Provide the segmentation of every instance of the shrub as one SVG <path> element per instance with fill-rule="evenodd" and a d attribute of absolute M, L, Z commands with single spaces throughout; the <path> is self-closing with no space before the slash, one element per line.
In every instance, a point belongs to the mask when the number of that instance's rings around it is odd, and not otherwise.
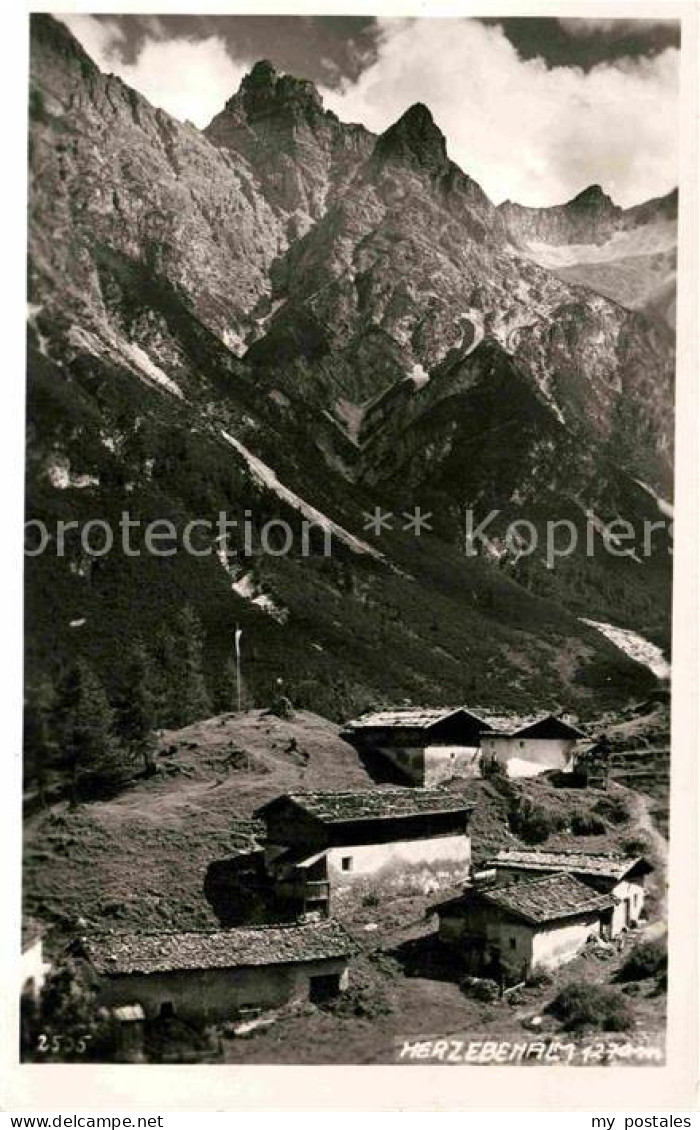
<path fill-rule="evenodd" d="M 597 835 L 603 834 L 606 830 L 604 822 L 598 817 L 592 813 L 576 813 L 571 820 L 571 829 L 574 835 L 580 836 Z"/>
<path fill-rule="evenodd" d="M 526 843 L 531 844 L 543 843 L 553 832 L 560 830 L 564 822 L 561 817 L 542 806 L 533 803 L 526 797 L 518 803 L 509 811 L 508 818 L 510 829 Z"/>
<path fill-rule="evenodd" d="M 606 796 L 599 799 L 593 807 L 593 811 L 612 824 L 623 824 L 628 822 L 630 818 L 630 812 L 628 804 L 623 797 L 617 796 Z"/>
<path fill-rule="evenodd" d="M 500 995 L 500 989 L 498 984 L 494 980 L 469 976 L 463 979 L 460 985 L 460 989 L 464 995 L 471 999 L 484 1002 L 490 1003 L 499 999 Z"/>
<path fill-rule="evenodd" d="M 640 941 L 632 948 L 619 971 L 618 978 L 622 981 L 637 981 L 652 977 L 660 978 L 665 974 L 667 967 L 667 948 L 665 940 Z"/>
<path fill-rule="evenodd" d="M 586 1028 L 591 1028 L 606 1031 L 623 1031 L 631 1027 L 633 1018 L 629 1002 L 620 991 L 612 987 L 582 982 L 571 982 L 562 989 L 547 1007 L 547 1011 L 560 1020 L 567 1031 L 579 1031 Z"/>
<path fill-rule="evenodd" d="M 649 844 L 646 838 L 640 835 L 627 838 L 622 843 L 621 847 L 625 855 L 631 857 L 646 853 L 649 849 Z"/>
<path fill-rule="evenodd" d="M 542 966 L 536 964 L 532 969 L 526 980 L 526 984 L 531 987 L 543 987 L 552 984 L 553 977 L 549 970 Z"/>
<path fill-rule="evenodd" d="M 494 757 L 483 757 L 481 765 L 481 774 L 483 778 L 492 780 L 497 779 L 502 779 L 507 777 L 506 767 Z"/>
<path fill-rule="evenodd" d="M 367 907 L 377 907 L 380 903 L 380 899 L 378 893 L 375 891 L 370 891 L 362 897 L 362 906 Z"/>

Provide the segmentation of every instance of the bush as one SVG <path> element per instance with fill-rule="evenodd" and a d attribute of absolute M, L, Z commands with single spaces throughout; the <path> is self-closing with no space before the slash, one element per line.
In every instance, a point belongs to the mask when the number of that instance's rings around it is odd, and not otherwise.
<path fill-rule="evenodd" d="M 541 805 L 535 804 L 525 797 L 517 803 L 511 810 L 508 815 L 510 830 L 527 844 L 535 844 L 544 842 L 551 834 L 561 829 L 564 823 L 562 818 Z"/>
<path fill-rule="evenodd" d="M 526 980 L 526 984 L 531 987 L 543 987 L 553 983 L 553 977 L 550 971 L 539 965 L 535 965 L 532 969 Z"/>
<path fill-rule="evenodd" d="M 653 977 L 659 979 L 665 975 L 667 967 L 667 948 L 665 940 L 639 941 L 630 951 L 619 972 L 618 979 L 622 981 L 638 981 Z"/>
<path fill-rule="evenodd" d="M 630 818 L 630 812 L 628 804 L 625 799 L 619 796 L 607 796 L 599 799 L 593 807 L 593 811 L 610 823 L 617 825 L 627 823 Z"/>
<path fill-rule="evenodd" d="M 649 849 L 649 844 L 647 839 L 642 836 L 634 836 L 626 839 L 622 842 L 622 849 L 625 855 L 631 857 L 640 855 L 646 853 Z"/>
<path fill-rule="evenodd" d="M 498 983 L 490 979 L 474 977 L 470 976 L 465 978 L 460 984 L 460 989 L 464 995 L 471 999 L 484 1002 L 490 1003 L 499 999 L 500 995 L 500 989 Z"/>
<path fill-rule="evenodd" d="M 507 772 L 505 766 L 494 757 L 483 757 L 481 765 L 481 774 L 484 779 L 494 780 L 495 779 L 502 779 L 507 777 Z"/>
<path fill-rule="evenodd" d="M 579 836 L 598 835 L 602 834 L 606 831 L 606 827 L 603 821 L 598 817 L 592 813 L 576 813 L 571 820 L 571 829 L 573 834 Z"/>
<path fill-rule="evenodd" d="M 579 1031 L 586 1028 L 591 1028 L 606 1031 L 623 1031 L 631 1028 L 633 1017 L 629 1002 L 620 991 L 615 988 L 582 982 L 571 982 L 562 989 L 547 1007 L 547 1011 L 560 1020 L 567 1031 Z"/>
<path fill-rule="evenodd" d="M 362 897 L 362 906 L 367 907 L 377 907 L 380 903 L 380 897 L 376 891 L 370 891 Z"/>

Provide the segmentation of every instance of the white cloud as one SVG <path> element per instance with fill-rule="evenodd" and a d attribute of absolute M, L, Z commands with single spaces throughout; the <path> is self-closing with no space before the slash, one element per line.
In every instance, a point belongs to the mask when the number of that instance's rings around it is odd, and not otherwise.
<path fill-rule="evenodd" d="M 339 90 L 323 90 L 326 103 L 344 120 L 361 122 L 379 133 L 416 101 L 424 102 L 445 134 L 450 156 L 483 187 L 495 203 L 508 198 L 530 205 L 546 205 L 566 200 L 591 183 L 600 183 L 618 204 L 626 206 L 668 191 L 676 185 L 678 51 L 670 48 L 652 58 L 622 59 L 597 66 L 587 72 L 575 67 L 549 68 L 541 58 L 522 60 L 499 26 L 487 26 L 476 20 L 381 20 L 377 58 L 356 81 Z"/>
<path fill-rule="evenodd" d="M 672 47 L 652 57 L 618 59 L 586 71 L 573 67 L 549 68 L 540 57 L 523 61 L 499 26 L 487 26 L 475 19 L 436 19 L 380 21 L 377 54 L 356 81 L 322 90 L 325 102 L 344 121 L 359 121 L 380 133 L 417 100 L 426 103 L 446 136 L 450 155 L 497 203 L 508 197 L 525 204 L 544 205 L 565 201 L 591 183 L 598 183 L 622 206 L 668 192 L 676 184 L 678 51 Z M 133 65 L 122 62 L 124 35 L 116 22 L 82 15 L 63 15 L 65 21 L 102 70 L 114 72 L 158 106 L 203 128 L 237 88 L 251 63 L 230 58 L 223 39 L 213 35 L 205 39 L 162 38 L 162 27 L 155 22 Z M 613 21 L 574 21 L 599 26 Z"/>
<path fill-rule="evenodd" d="M 157 38 L 146 37 L 134 64 L 123 63 L 121 49 L 125 35 L 116 23 L 86 15 L 62 15 L 61 17 L 102 71 L 116 74 L 142 94 L 154 105 L 162 108 L 181 121 L 189 120 L 202 129 L 238 88 L 241 80 L 251 65 L 246 61 L 234 61 L 228 53 L 223 39 L 213 35 L 203 39 L 161 38 L 159 27 L 153 26 Z"/>

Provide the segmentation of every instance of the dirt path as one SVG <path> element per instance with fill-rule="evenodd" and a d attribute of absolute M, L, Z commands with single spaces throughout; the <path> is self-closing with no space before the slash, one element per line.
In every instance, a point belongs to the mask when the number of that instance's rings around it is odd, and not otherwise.
<path fill-rule="evenodd" d="M 628 790 L 627 795 L 636 829 L 646 835 L 650 840 L 655 863 L 658 869 L 659 916 L 644 928 L 645 939 L 652 939 L 665 934 L 667 927 L 667 885 L 668 863 L 668 843 L 656 826 L 649 810 L 650 799 L 633 790 Z"/>

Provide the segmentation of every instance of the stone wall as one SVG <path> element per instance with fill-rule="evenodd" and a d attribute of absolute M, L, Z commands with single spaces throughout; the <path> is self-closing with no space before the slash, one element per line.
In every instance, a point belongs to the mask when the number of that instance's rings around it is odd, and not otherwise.
<path fill-rule="evenodd" d="M 370 894 L 413 893 L 428 893 L 466 881 L 469 875 L 471 856 L 471 841 L 465 834 L 375 844 L 353 845 L 328 849 L 327 858 L 327 870 L 331 893 L 331 914 L 336 904 L 361 899 Z"/>
<path fill-rule="evenodd" d="M 336 975 L 347 981 L 347 959 L 330 959 L 322 961 L 228 969 L 195 970 L 148 974 L 114 975 L 100 979 L 99 1004 L 107 1006 L 140 1003 L 148 1018 L 157 1016 L 163 1004 L 171 1003 L 176 1014 L 184 1019 L 222 1022 L 234 1019 L 240 1009 L 255 1008 L 272 1009 L 297 1000 L 308 1000 L 310 993 L 310 985 L 312 977 Z"/>

